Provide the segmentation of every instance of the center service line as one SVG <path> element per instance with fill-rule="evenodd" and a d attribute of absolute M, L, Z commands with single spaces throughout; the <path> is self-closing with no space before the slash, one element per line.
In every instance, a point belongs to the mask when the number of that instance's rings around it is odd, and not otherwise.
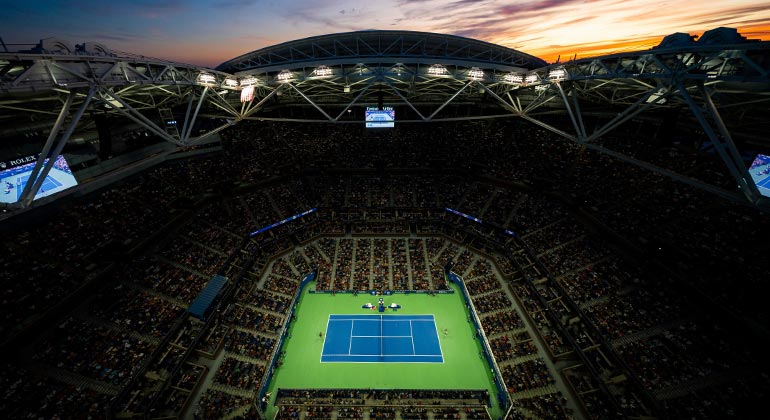
<path fill-rule="evenodd" d="M 412 344 L 413 355 L 416 355 L 414 342 L 413 335 L 412 324 L 412 320 L 410 320 L 410 336 Z"/>
<path fill-rule="evenodd" d="M 348 355 L 351 355 L 352 345 L 352 341 L 353 335 L 352 337 L 353 327 L 355 320 L 351 320 L 350 332 L 349 335 L 350 339 L 349 344 L 349 348 Z"/>

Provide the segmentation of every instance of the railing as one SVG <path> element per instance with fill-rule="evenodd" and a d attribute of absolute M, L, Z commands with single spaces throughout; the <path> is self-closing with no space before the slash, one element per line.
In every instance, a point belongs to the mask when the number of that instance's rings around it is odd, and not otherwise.
<path fill-rule="evenodd" d="M 296 292 L 292 301 L 291 308 L 283 324 L 278 342 L 274 350 L 270 363 L 267 368 L 262 380 L 258 388 L 257 398 L 255 405 L 261 417 L 265 418 L 264 412 L 262 411 L 261 402 L 265 396 L 268 388 L 285 339 L 288 333 L 289 327 L 295 311 L 296 305 L 303 290 L 306 285 L 315 279 L 317 275 L 317 270 L 306 275 L 302 280 Z"/>
<path fill-rule="evenodd" d="M 447 276 L 453 283 L 457 284 L 461 291 L 468 307 L 471 318 L 473 320 L 478 336 L 481 341 L 484 355 L 493 370 L 495 384 L 498 390 L 498 398 L 502 410 L 507 412 L 511 399 L 499 368 L 494 357 L 492 355 L 491 347 L 481 325 L 477 312 L 467 289 L 461 276 L 449 270 Z"/>

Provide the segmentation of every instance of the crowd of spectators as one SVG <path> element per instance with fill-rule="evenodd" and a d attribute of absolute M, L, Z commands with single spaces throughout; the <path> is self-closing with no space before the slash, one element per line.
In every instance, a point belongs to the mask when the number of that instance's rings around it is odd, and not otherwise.
<path fill-rule="evenodd" d="M 254 359 L 266 361 L 271 358 L 277 340 L 275 339 L 239 330 L 233 329 L 228 334 L 225 339 L 225 351 L 234 353 Z"/>
<path fill-rule="evenodd" d="M 493 276 L 485 276 L 483 277 L 476 277 L 474 280 L 465 282 L 467 287 L 469 291 L 473 296 L 478 295 L 498 290 L 501 288 L 499 280 Z"/>
<path fill-rule="evenodd" d="M 219 419 L 253 403 L 253 398 L 235 395 L 221 391 L 209 389 L 204 394 L 200 400 L 194 413 L 195 420 Z"/>
<path fill-rule="evenodd" d="M 149 289 L 160 294 L 187 304 L 191 303 L 205 286 L 208 279 L 191 271 L 169 263 L 163 260 L 141 257 L 135 260 L 133 264 L 125 268 L 121 275 L 128 286 L 135 284 Z"/>
<path fill-rule="evenodd" d="M 569 420 L 573 418 L 573 410 L 567 407 L 567 399 L 559 392 L 540 396 L 519 399 L 514 401 L 514 406 L 517 410 L 522 409 L 540 418 L 545 418 L 557 420 Z"/>
<path fill-rule="evenodd" d="M 509 309 L 512 307 L 512 303 L 505 293 L 495 293 L 472 298 L 473 303 L 478 313 L 483 314 L 490 312 L 501 311 Z"/>
<path fill-rule="evenodd" d="M 335 267 L 332 282 L 332 290 L 349 290 L 350 288 L 352 275 L 353 253 L 353 239 L 347 238 L 343 238 L 337 240 L 334 262 Z"/>
<path fill-rule="evenodd" d="M 251 390 L 255 389 L 261 381 L 266 368 L 262 365 L 230 357 L 225 357 L 223 361 L 218 368 L 214 377 L 213 382 L 236 388 Z"/>
<path fill-rule="evenodd" d="M 293 296 L 297 290 L 299 285 L 299 281 L 291 280 L 288 278 L 283 276 L 279 277 L 275 274 L 271 274 L 265 283 L 264 288 L 271 291 L 285 295 L 289 296 Z"/>
<path fill-rule="evenodd" d="M 630 267 L 624 267 L 622 261 L 616 257 L 587 266 L 580 270 L 558 277 L 557 280 L 571 299 L 582 306 L 594 300 L 619 294 L 625 288 L 629 288 L 639 284 L 639 274 Z"/>
<path fill-rule="evenodd" d="M 256 310 L 249 306 L 238 303 L 228 305 L 224 311 L 220 319 L 228 324 L 247 329 L 251 331 L 267 334 L 278 334 L 283 324 L 285 317 L 280 317 L 272 313 Z"/>
<path fill-rule="evenodd" d="M 391 247 L 391 242 L 386 239 L 373 239 L 373 259 L 372 263 L 373 271 L 373 286 L 374 290 L 385 290 L 392 289 L 391 277 L 392 271 L 390 247 Z"/>
<path fill-rule="evenodd" d="M 91 316 L 107 321 L 127 330 L 131 330 L 143 335 L 158 338 L 165 337 L 170 331 L 173 324 L 184 313 L 182 308 L 158 296 L 152 295 L 146 292 L 131 289 L 121 284 L 117 284 L 95 298 L 90 312 Z"/>
<path fill-rule="evenodd" d="M 554 385 L 555 381 L 543 359 L 535 359 L 520 363 L 508 365 L 501 367 L 501 372 L 509 392 L 514 395 L 519 392 Z"/>
<path fill-rule="evenodd" d="M 713 325 L 700 325 L 693 322 L 689 322 L 678 327 L 666 331 L 661 334 L 629 343 L 618 347 L 618 352 L 647 389 L 664 391 L 685 382 L 692 381 L 697 382 L 709 377 L 714 378 L 726 372 L 736 372 L 753 368 L 759 361 L 740 348 L 714 337 Z"/>
<path fill-rule="evenodd" d="M 520 341 L 523 337 L 505 335 L 489 340 L 489 341 L 494 357 L 499 362 L 510 360 L 516 358 L 537 354 L 538 350 L 537 347 L 529 336 L 527 334 L 524 340 Z"/>
<path fill-rule="evenodd" d="M 607 338 L 632 371 L 652 394 L 701 377 L 707 379 L 689 394 L 666 399 L 669 412 L 723 414 L 726 403 L 713 393 L 724 372 L 754 358 L 725 343 L 732 339 L 724 327 L 706 330 L 688 320 L 698 315 L 678 292 L 701 291 L 715 303 L 762 325 L 770 316 L 757 291 L 763 277 L 761 232 L 770 226 L 767 216 L 663 178 L 556 139 L 539 129 L 517 124 L 478 122 L 397 130 L 370 141 L 343 127 L 271 124 L 236 127 L 224 133 L 224 155 L 169 162 L 102 191 L 61 203 L 58 209 L 9 231 L 0 251 L 6 307 L 0 326 L 4 336 L 12 336 L 86 283 L 93 282 L 109 264 L 120 264 L 85 315 L 95 321 L 67 318 L 35 346 L 34 361 L 112 385 L 124 386 L 155 348 L 153 343 L 173 332 L 172 344 L 185 347 L 199 334 L 198 350 L 213 355 L 224 338 L 228 350 L 266 361 L 276 345 L 273 339 L 227 328 L 232 325 L 274 335 L 286 312 L 300 276 L 318 266 L 320 289 L 415 289 L 442 288 L 444 263 L 454 261 L 456 272 L 464 274 L 487 335 L 503 334 L 492 341 L 502 358 L 520 353 L 514 331 L 524 325 L 513 304 L 488 275 L 489 267 L 475 259 L 474 254 L 444 239 L 323 238 L 280 261 L 264 287 L 277 293 L 245 289 L 235 296 L 257 309 L 236 305 L 223 312 L 224 323 L 203 332 L 188 324 L 172 332 L 176 319 L 236 249 L 246 233 L 317 205 L 329 208 L 385 208 L 378 217 L 388 219 L 390 209 L 415 206 L 455 208 L 502 227 L 513 228 L 535 255 L 527 256 L 512 239 L 498 250 L 497 264 L 512 284 L 514 295 L 554 356 L 572 352 L 564 331 L 585 349 Z M 409 224 L 401 220 L 338 219 L 325 213 L 285 226 L 252 240 L 243 253 L 271 255 L 292 248 L 292 237 L 303 243 L 324 234 L 344 235 L 347 224 L 356 233 L 409 232 Z M 713 156 L 676 147 L 646 150 L 632 136 L 609 136 L 599 143 L 699 179 L 732 189 Z M 470 162 L 482 162 L 483 175 L 505 181 L 524 181 L 549 191 L 506 188 L 461 175 L 342 175 L 330 172 L 313 180 L 293 175 L 299 166 L 350 169 L 385 167 L 425 168 L 430 156 L 445 156 L 444 164 L 462 169 Z M 572 214 L 576 207 L 635 247 L 637 260 L 624 259 Z M 440 216 L 433 226 L 459 243 L 485 246 L 475 238 L 489 234 L 483 227 L 456 229 L 448 217 Z M 279 176 L 290 177 L 238 196 L 220 196 L 211 178 L 254 185 Z M 591 416 L 611 410 L 597 392 L 587 392 L 583 402 Z M 636 267 L 648 259 L 667 268 L 656 282 Z M 183 226 L 167 240 L 147 241 L 176 218 Z M 715 405 L 696 410 L 691 395 L 707 395 Z M 139 245 L 158 245 L 153 257 L 137 257 Z M 605 347 L 606 358 L 597 357 L 597 366 L 619 369 Z M 222 406 L 220 397 L 209 397 L 204 406 Z M 537 412 L 540 402 L 531 401 L 530 411 Z M 198 200 L 206 202 L 200 209 L 189 204 Z M 360 257 L 369 251 L 370 264 Z M 634 189 L 624 185 L 633 177 Z M 545 283 L 528 284 L 551 276 Z"/>
<path fill-rule="evenodd" d="M 482 326 L 487 335 L 490 336 L 509 331 L 524 329 L 524 322 L 515 310 L 506 310 L 485 316 L 481 317 Z"/>
<path fill-rule="evenodd" d="M 249 293 L 244 294 L 238 299 L 257 308 L 277 314 L 282 315 L 287 313 L 293 297 L 269 292 L 264 290 L 253 290 Z"/>
<path fill-rule="evenodd" d="M 203 219 L 197 218 L 186 225 L 182 233 L 184 237 L 197 244 L 206 246 L 214 249 L 222 254 L 227 255 L 235 250 L 242 238 L 236 234 L 226 229 L 226 226 L 213 224 Z"/>
<path fill-rule="evenodd" d="M 174 263 L 181 265 L 198 273 L 208 276 L 213 276 L 226 259 L 226 256 L 181 238 L 172 241 L 168 247 L 161 253 L 161 256 Z"/>
<path fill-rule="evenodd" d="M 617 339 L 641 331 L 650 329 L 688 316 L 682 303 L 674 296 L 661 292 L 653 293 L 639 288 L 632 293 L 624 294 L 592 306 L 586 309 L 587 314 L 597 328 L 610 339 Z"/>
<path fill-rule="evenodd" d="M 370 283 L 371 277 L 371 239 L 355 239 L 355 259 L 352 278 L 353 282 L 353 289 L 356 290 L 362 291 L 371 289 Z"/>
<path fill-rule="evenodd" d="M 444 266 L 434 261 L 439 250 L 444 249 L 443 255 L 448 258 L 460 251 L 456 245 L 434 237 L 411 239 L 392 237 L 388 238 L 377 237 L 373 238 L 325 238 L 306 244 L 303 248 L 304 254 L 311 265 L 319 267 L 319 275 L 316 288 L 320 290 L 354 290 L 358 291 L 379 290 L 443 290 L 447 288 L 444 278 Z M 268 282 L 270 290 L 281 290 L 295 287 L 295 285 L 280 284 L 282 281 L 270 276 Z M 465 249 L 460 255 L 467 264 L 472 264 L 474 254 Z M 281 266 L 287 268 L 281 279 L 295 274 L 288 272 L 288 267 L 284 261 Z M 489 263 L 484 262 L 486 268 L 484 272 L 492 274 Z M 333 276 L 326 274 L 329 266 L 334 266 Z M 479 287 L 485 287 L 486 281 L 479 283 Z M 478 290 L 476 294 L 491 291 L 487 290 Z M 333 263 L 326 261 L 326 254 Z M 302 257 L 302 264 L 307 264 Z"/>
<path fill-rule="evenodd" d="M 559 357 L 571 352 L 572 350 L 563 336 L 561 331 L 555 326 L 552 320 L 548 317 L 549 308 L 543 306 L 539 300 L 535 297 L 532 290 L 523 285 L 517 285 L 513 287 L 514 294 L 523 305 L 526 313 L 534 323 L 537 330 L 545 342 L 548 350 L 553 357 Z"/>
<path fill-rule="evenodd" d="M 2 391 L 2 399 L 0 403 L 0 411 L 6 419 L 31 419 L 44 418 L 48 419 L 81 418 L 87 418 L 97 420 L 107 418 L 107 409 L 112 396 L 97 392 L 88 388 L 61 383 L 50 378 L 40 376 L 14 366 L 4 365 L 0 370 L 0 387 Z"/>
<path fill-rule="evenodd" d="M 38 351 L 31 357 L 38 363 L 69 371 L 111 384 L 122 385 L 126 383 L 153 349 L 153 345 L 126 332 L 120 332 L 72 318 L 68 318 L 59 323 L 50 336 L 44 339 Z"/>

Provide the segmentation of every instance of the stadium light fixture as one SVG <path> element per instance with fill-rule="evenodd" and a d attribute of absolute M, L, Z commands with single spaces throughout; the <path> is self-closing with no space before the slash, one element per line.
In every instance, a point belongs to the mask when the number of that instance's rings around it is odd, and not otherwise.
<path fill-rule="evenodd" d="M 254 86 L 258 84 L 259 84 L 259 79 L 255 77 L 251 76 L 241 79 L 240 84 L 241 87 Z"/>
<path fill-rule="evenodd" d="M 524 81 L 528 84 L 535 83 L 539 81 L 539 76 L 535 73 L 531 73 L 526 76 Z"/>
<path fill-rule="evenodd" d="M 503 79 L 506 83 L 517 84 L 522 84 L 524 80 L 524 77 L 520 74 L 514 73 L 512 72 L 505 75 L 504 75 Z"/>
<path fill-rule="evenodd" d="M 327 66 L 323 65 L 321 65 L 314 70 L 313 74 L 316 76 L 322 77 L 327 76 L 331 76 L 333 73 L 332 69 Z"/>
<path fill-rule="evenodd" d="M 484 72 L 480 69 L 478 67 L 474 67 L 469 70 L 467 74 L 468 78 L 469 78 L 473 80 L 478 80 L 484 78 Z"/>
<path fill-rule="evenodd" d="M 234 78 L 229 77 L 224 80 L 224 86 L 228 88 L 235 89 L 239 86 L 238 80 Z"/>
<path fill-rule="evenodd" d="M 241 92 L 240 101 L 242 103 L 250 102 L 253 101 L 255 94 L 255 89 L 254 85 L 248 85 L 243 88 Z"/>
<path fill-rule="evenodd" d="M 280 82 L 287 82 L 294 78 L 294 76 L 292 72 L 287 69 L 285 69 L 278 73 L 276 77 L 276 79 Z"/>
<path fill-rule="evenodd" d="M 213 75 L 208 73 L 202 72 L 198 75 L 198 81 L 200 84 L 207 85 L 212 85 L 216 83 L 216 77 Z"/>
<path fill-rule="evenodd" d="M 548 74 L 548 79 L 554 81 L 560 81 L 566 79 L 567 73 L 565 69 L 563 68 L 555 68 L 550 70 Z"/>
<path fill-rule="evenodd" d="M 449 72 L 448 71 L 445 66 L 444 66 L 440 64 L 433 64 L 428 68 L 427 72 L 429 75 L 438 76 L 445 75 Z"/>

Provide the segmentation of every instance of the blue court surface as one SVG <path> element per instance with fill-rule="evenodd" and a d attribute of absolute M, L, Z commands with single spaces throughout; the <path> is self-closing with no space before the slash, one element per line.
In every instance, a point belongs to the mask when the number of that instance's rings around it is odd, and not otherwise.
<path fill-rule="evenodd" d="M 48 174 L 44 180 L 38 192 L 39 193 L 53 190 L 58 187 L 63 185 Z M 21 194 L 27 183 L 31 175 L 31 171 L 17 178 L 17 202 L 20 198 Z"/>
<path fill-rule="evenodd" d="M 443 363 L 443 355 L 439 343 L 438 334 L 433 315 L 330 315 L 320 362 L 380 363 L 384 362 L 415 363 Z"/>
<path fill-rule="evenodd" d="M 758 181 L 755 180 L 756 185 L 758 188 L 761 194 L 764 196 L 770 197 L 770 176 L 767 176 L 762 179 Z"/>

